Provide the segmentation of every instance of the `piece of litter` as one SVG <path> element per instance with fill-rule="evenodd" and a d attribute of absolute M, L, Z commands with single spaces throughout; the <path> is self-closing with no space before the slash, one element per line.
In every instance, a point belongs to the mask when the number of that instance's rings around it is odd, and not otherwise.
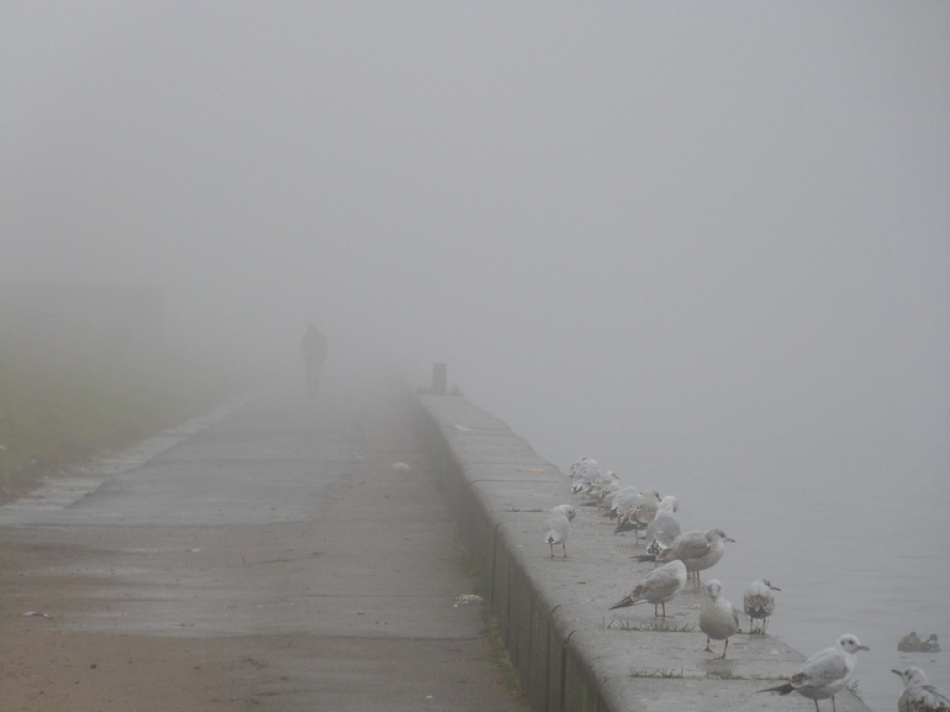
<path fill-rule="evenodd" d="M 406 463 L 402 462 L 395 462 L 397 463 L 392 463 L 391 467 L 394 472 L 407 472 L 411 471 L 411 466 Z"/>
<path fill-rule="evenodd" d="M 38 611 L 29 611 L 23 614 L 23 615 L 27 617 L 38 617 L 49 618 L 48 614 Z"/>
<path fill-rule="evenodd" d="M 469 605 L 480 604 L 484 601 L 481 596 L 474 594 L 463 594 L 456 597 L 454 607 L 457 607 L 461 605 Z"/>
<path fill-rule="evenodd" d="M 466 427 L 459 424 L 455 424 L 457 425 L 452 426 L 455 430 L 465 432 L 469 431 L 470 429 Z"/>

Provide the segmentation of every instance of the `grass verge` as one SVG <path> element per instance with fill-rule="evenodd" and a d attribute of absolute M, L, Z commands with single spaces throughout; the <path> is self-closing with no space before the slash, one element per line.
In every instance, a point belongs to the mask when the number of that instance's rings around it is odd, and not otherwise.
<path fill-rule="evenodd" d="M 225 376 L 209 368 L 165 364 L 118 364 L 114 362 L 55 364 L 8 351 L 0 352 L 0 502 L 21 496 L 36 486 L 44 476 L 85 462 L 108 451 L 129 446 L 164 429 L 206 411 L 235 393 Z"/>

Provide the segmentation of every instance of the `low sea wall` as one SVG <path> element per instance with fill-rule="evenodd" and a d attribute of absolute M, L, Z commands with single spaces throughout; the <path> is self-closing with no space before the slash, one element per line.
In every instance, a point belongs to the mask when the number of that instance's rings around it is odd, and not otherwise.
<path fill-rule="evenodd" d="M 631 536 L 614 536 L 614 523 L 572 498 L 568 476 L 535 453 L 527 442 L 511 431 L 506 424 L 460 397 L 418 394 L 420 434 L 431 466 L 438 472 L 458 523 L 461 543 L 478 564 L 490 605 L 532 708 L 540 712 L 629 712 L 709 710 L 763 710 L 809 712 L 814 703 L 796 694 L 783 697 L 757 691 L 775 685 L 797 670 L 804 656 L 770 635 L 748 635 L 748 620 L 743 621 L 743 632 L 731 639 L 726 660 L 702 651 L 707 641 L 697 626 L 701 595 L 686 591 L 667 606 L 667 620 L 655 619 L 652 604 L 610 611 L 607 607 L 622 598 L 653 565 L 636 563 L 629 557 L 644 550 Z M 568 558 L 552 557 L 542 535 L 542 521 L 551 506 L 573 503 L 578 509 L 567 544 Z M 838 710 L 868 711 L 859 699 L 846 690 L 836 696 Z M 713 650 L 722 651 L 722 643 L 713 641 Z M 716 578 L 714 568 L 704 578 Z"/>

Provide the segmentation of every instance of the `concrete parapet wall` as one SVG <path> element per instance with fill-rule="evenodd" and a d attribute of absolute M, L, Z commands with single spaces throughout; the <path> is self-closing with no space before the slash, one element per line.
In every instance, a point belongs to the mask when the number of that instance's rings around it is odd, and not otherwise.
<path fill-rule="evenodd" d="M 653 566 L 631 561 L 630 556 L 644 550 L 631 536 L 615 536 L 613 523 L 602 518 L 595 509 L 579 506 L 567 544 L 568 558 L 552 557 L 542 538 L 542 522 L 550 507 L 572 502 L 569 478 L 556 467 L 543 459 L 501 421 L 459 397 L 420 395 L 418 428 L 431 466 L 438 470 L 458 523 L 461 543 L 477 563 L 488 592 L 488 601 L 533 709 L 543 712 L 648 712 L 652 710 L 763 710 L 809 712 L 814 704 L 796 694 L 785 697 L 757 693 L 796 672 L 804 656 L 771 636 L 748 634 L 748 620 L 743 622 L 744 633 L 732 637 L 727 659 L 703 652 L 707 638 L 697 628 L 701 595 L 688 591 L 667 605 L 668 630 L 657 630 L 652 605 L 608 611 L 608 607 L 625 595 Z M 858 698 L 845 690 L 836 696 L 838 710 L 867 711 Z"/>

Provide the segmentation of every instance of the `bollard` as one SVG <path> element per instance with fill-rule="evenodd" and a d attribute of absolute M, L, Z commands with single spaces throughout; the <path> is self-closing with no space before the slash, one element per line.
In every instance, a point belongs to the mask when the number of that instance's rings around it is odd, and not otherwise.
<path fill-rule="evenodd" d="M 433 366 L 432 392 L 435 394 L 444 395 L 447 389 L 447 365 L 444 363 L 435 363 Z"/>

